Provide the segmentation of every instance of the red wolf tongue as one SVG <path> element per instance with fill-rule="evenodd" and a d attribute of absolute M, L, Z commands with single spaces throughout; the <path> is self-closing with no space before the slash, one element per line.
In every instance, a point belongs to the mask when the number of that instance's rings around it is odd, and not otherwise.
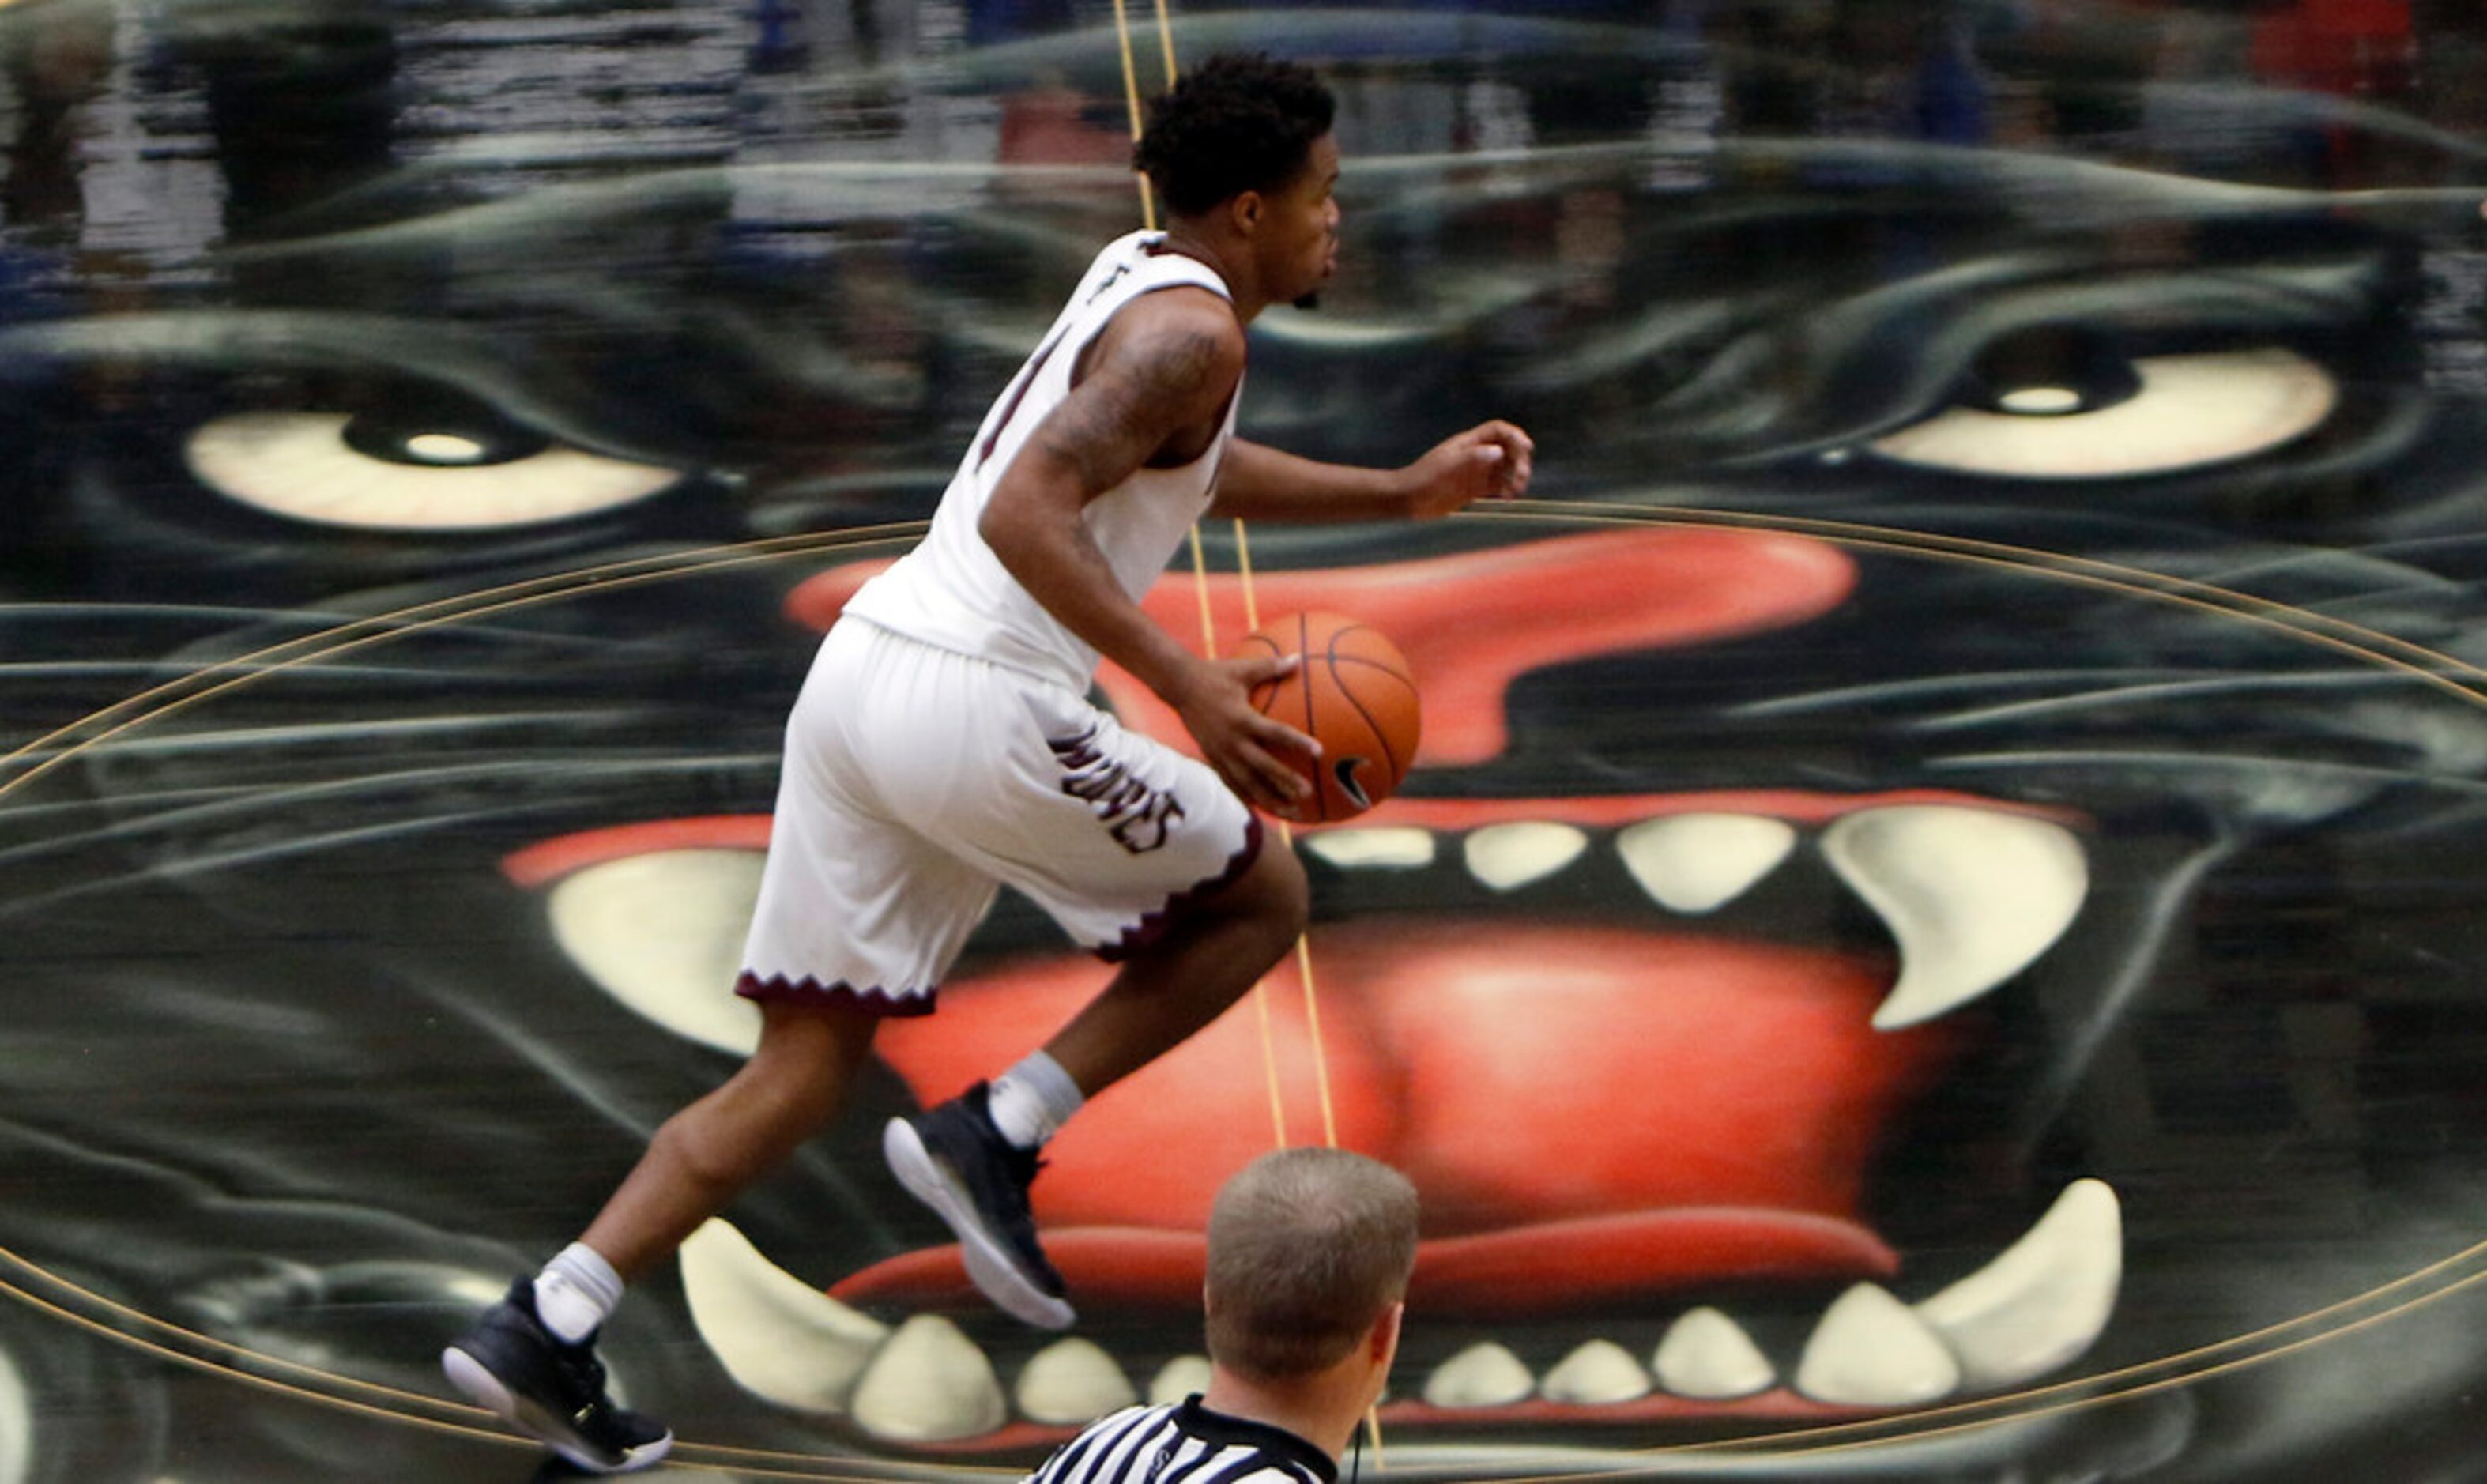
<path fill-rule="evenodd" d="M 1856 1199 L 1888 1114 L 1937 1072 L 1958 1039 L 1940 1022 L 1892 1035 L 1873 1032 L 1867 1020 L 1889 980 L 1886 966 L 1830 951 L 1604 926 L 1430 919 L 1363 919 L 1314 931 L 1327 1096 L 1316 1078 L 1305 998 L 1290 966 L 1263 985 L 1266 1012 L 1248 1003 L 1095 1101 L 1049 1145 L 1033 1204 L 1054 1260 L 1104 1292 L 1190 1303 L 1198 1291 L 1198 1239 L 1218 1184 L 1279 1140 L 1271 1089 L 1273 1067 L 1287 1143 L 1326 1141 L 1325 1104 L 1338 1142 L 1393 1162 L 1418 1184 L 1429 1243 L 1419 1283 L 1439 1283 L 1444 1301 L 1530 1311 L 1725 1276 L 1888 1275 L 1892 1254 L 1856 1222 Z M 1098 966 L 1071 955 L 1023 962 L 946 987 L 939 1016 L 884 1026 L 880 1050 L 923 1101 L 937 1101 L 1024 1054 L 1096 992 Z M 931 1279 L 940 1260 L 910 1257 L 873 1283 Z"/>
<path fill-rule="evenodd" d="M 1898 1274 L 1898 1258 L 1875 1234 L 1853 1222 L 1779 1210 L 1691 1209 L 1579 1218 L 1423 1242 L 1409 1300 L 1428 1314 L 1492 1317 L 1555 1315 L 1737 1280 L 1889 1280 Z M 1133 1228 L 1076 1227 L 1047 1230 L 1044 1245 L 1077 1303 L 1085 1309 L 1149 1309 L 1187 1313 L 1197 1307 L 1205 1272 L 1205 1240 L 1200 1233 Z M 841 1302 L 861 1305 L 888 1303 L 920 1310 L 979 1304 L 954 1245 L 899 1254 L 849 1276 L 829 1290 Z"/>

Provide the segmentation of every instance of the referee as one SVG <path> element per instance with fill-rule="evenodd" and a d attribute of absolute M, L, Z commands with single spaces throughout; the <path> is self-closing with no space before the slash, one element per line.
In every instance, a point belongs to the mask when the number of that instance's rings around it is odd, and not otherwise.
<path fill-rule="evenodd" d="M 1228 1181 L 1215 1203 L 1208 1229 L 1206 1330 L 1213 1374 L 1207 1391 L 1173 1405 L 1127 1408 L 1091 1425 L 1029 1476 L 1030 1484 L 1336 1484 L 1339 1457 L 1378 1398 L 1396 1351 L 1418 1235 L 1414 1190 L 1401 1174 L 1364 1156 L 1322 1148 L 1294 1148 L 1262 1157 Z"/>

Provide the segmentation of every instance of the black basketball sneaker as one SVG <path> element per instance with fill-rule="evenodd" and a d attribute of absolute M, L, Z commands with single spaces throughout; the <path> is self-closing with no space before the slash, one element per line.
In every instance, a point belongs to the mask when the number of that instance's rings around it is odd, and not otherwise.
<path fill-rule="evenodd" d="M 1076 1316 L 1065 1298 L 1065 1283 L 1040 1248 L 1026 1192 L 1042 1163 L 1033 1150 L 1013 1146 L 992 1123 L 988 1085 L 980 1081 L 959 1097 L 917 1115 L 890 1120 L 883 1133 L 883 1153 L 892 1171 L 908 1190 L 942 1218 L 960 1240 L 966 1272 L 979 1290 L 1006 1312 L 1039 1329 L 1068 1329 Z"/>
<path fill-rule="evenodd" d="M 448 1381 L 471 1400 L 544 1442 L 570 1464 L 595 1474 L 622 1473 L 653 1467 L 668 1453 L 674 1437 L 660 1422 L 616 1406 L 604 1392 L 605 1369 L 593 1351 L 594 1334 L 576 1345 L 561 1341 L 543 1326 L 537 1314 L 531 1278 L 520 1277 L 504 1300 L 488 1308 L 469 1330 L 444 1350 L 441 1362 Z"/>

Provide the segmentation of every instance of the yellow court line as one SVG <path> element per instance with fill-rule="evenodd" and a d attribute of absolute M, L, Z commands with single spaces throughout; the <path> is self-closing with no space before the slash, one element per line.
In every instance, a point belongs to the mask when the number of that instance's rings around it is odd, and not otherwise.
<path fill-rule="evenodd" d="M 2094 559 L 1977 539 L 1833 520 L 1684 507 L 1617 506 L 1599 502 L 1510 502 L 1463 514 L 1475 518 L 1653 524 L 1717 529 L 1759 529 L 1813 536 L 1832 543 L 2046 574 L 2080 585 L 2156 600 L 2244 620 L 2376 662 L 2474 704 L 2487 704 L 2487 669 L 2378 630 L 2234 589 Z"/>
<path fill-rule="evenodd" d="M 117 1302 L 60 1275 L 6 1247 L 0 1247 L 0 1262 L 19 1270 L 80 1303 L 90 1312 L 81 1322 L 154 1351 L 161 1347 L 92 1318 L 97 1311 L 226 1358 L 227 1365 L 200 1357 L 189 1358 L 217 1374 L 230 1373 L 232 1365 L 248 1362 L 295 1373 L 339 1387 L 395 1401 L 411 1403 L 461 1417 L 481 1418 L 491 1416 L 485 1409 L 361 1380 L 254 1350 L 180 1326 Z M 6 1292 L 48 1312 L 75 1318 L 75 1314 L 14 1284 L 0 1278 L 0 1292 Z"/>
<path fill-rule="evenodd" d="M 181 1366 L 314 1404 L 485 1442 L 535 1447 L 540 1445 L 512 1434 L 420 1415 L 352 1400 L 225 1364 L 135 1335 L 48 1301 L 2 1279 L 0 1292 L 54 1318 L 100 1337 Z M 325 1378 L 326 1374 L 275 1358 L 215 1342 L 236 1356 L 287 1367 Z M 482 1416 L 489 1414 L 473 1409 L 456 1408 Z M 448 1404 L 423 1399 L 448 1411 Z"/>
<path fill-rule="evenodd" d="M 2167 1383 L 2222 1373 L 2257 1362 L 2257 1358 L 2284 1355 L 2447 1298 L 2487 1277 L 2487 1242 L 2483 1242 L 2364 1292 L 2244 1334 L 2112 1370 L 1999 1395 L 1912 1412 L 1903 1416 L 1867 1419 L 1691 1445 L 1681 1451 L 1774 1451 L 1782 1445 L 1888 1431 L 1893 1437 L 1867 1441 L 1878 1443 L 2048 1414 L 2091 1400 L 2108 1400 L 2163 1388 Z M 2026 1409 L 2026 1402 L 2058 1397 L 2067 1399 L 2041 1409 Z M 1917 1423 L 1961 1418 L 1943 1429 L 1921 1429 Z M 2371 1314 L 2354 1315 L 2356 1311 L 2386 1299 L 2391 1301 Z"/>
<path fill-rule="evenodd" d="M 1172 41 L 1167 0 L 1155 0 L 1155 12 L 1162 54 L 1162 61 L 1166 88 L 1171 91 L 1177 76 L 1177 65 Z"/>
<path fill-rule="evenodd" d="M 2487 1281 L 2487 1271 L 2471 1274 L 2441 1289 L 2323 1331 L 2191 1371 L 2092 1396 L 2077 1397 L 2040 1408 L 2011 1410 L 1995 1416 L 1927 1429 L 1914 1429 L 1882 1440 L 1760 1450 L 1770 1458 L 1816 1456 L 1959 1435 L 2053 1415 L 2097 1410 L 2179 1386 L 2189 1386 L 2224 1375 L 2257 1367 L 2456 1296 L 2475 1284 Z"/>
<path fill-rule="evenodd" d="M 1115 0 L 1113 6 L 1131 135 L 1135 144 L 1143 134 L 1143 119 L 1127 13 L 1127 0 Z M 1133 173 L 1140 199 L 1145 229 L 1153 231 L 1158 227 L 1152 189 L 1147 175 L 1135 169 Z M 1171 86 L 1173 68 L 1169 38 L 1167 56 L 1168 81 Z"/>
<path fill-rule="evenodd" d="M 281 1369 L 342 1387 L 412 1402 L 433 1410 L 489 1422 L 494 1415 L 482 1409 L 389 1387 L 253 1350 L 182 1328 L 111 1301 L 58 1276 L 2 1247 L 1 1257 L 107 1312 L 215 1352 L 225 1359 L 195 1354 L 127 1330 L 39 1296 L 14 1283 L 0 1278 L 0 1293 L 42 1313 L 116 1344 L 182 1367 L 308 1404 L 494 1444 L 535 1450 L 541 1442 L 498 1428 L 426 1416 L 404 1410 L 358 1401 L 326 1390 L 240 1368 L 242 1361 Z M 837 1457 L 680 1442 L 667 1463 L 744 1468 L 743 1460 L 853 1467 L 862 1461 Z M 880 1473 L 767 1470 L 774 1476 L 829 1481 L 833 1484 L 886 1484 L 889 1479 L 922 1475 L 936 1469 L 942 1474 L 978 1473 L 1018 1476 L 1024 1470 L 1007 1467 L 891 1460 Z"/>
<path fill-rule="evenodd" d="M 1326 1147 L 1338 1147 L 1334 1106 L 1327 1072 L 1308 931 L 1298 938 L 1296 949 L 1299 976 L 1304 998 L 1308 1036 Z M 1248 628 L 1257 632 L 1260 626 L 1246 524 L 1240 517 L 1233 521 L 1241 590 Z M 1276 823 L 1287 849 L 1294 850 L 1293 827 L 1282 819 Z M 1379 1458 L 1380 1446 L 1378 1423 L 1375 1428 L 1374 1443 Z M 1271 1075 L 1274 1086 L 1275 1069 L 1272 1064 Z"/>
<path fill-rule="evenodd" d="M 2323 1330 L 2189 1371 L 2102 1392 L 2096 1388 L 2196 1359 L 2209 1359 L 2350 1308 L 2487 1253 L 2485 1243 L 2363 1295 L 2259 1331 L 2187 1354 L 2028 1392 L 1893 1418 L 1758 1437 L 1634 1451 L 1632 1457 L 1708 1455 L 1791 1457 L 1851 1452 L 1971 1432 L 2079 1410 L 2092 1410 L 2269 1362 L 2448 1299 L 2487 1279 L 2487 1268 L 2468 1274 L 2435 1289 Z M 229 1378 L 301 1401 L 495 1443 L 533 1447 L 532 1440 L 351 1401 L 172 1349 L 74 1312 L 0 1279 L 0 1293 L 109 1340 L 205 1374 Z M 387 1394 L 406 1395 L 201 1336 L 105 1301 L 98 1302 L 155 1328 L 192 1338 L 231 1354 Z M 832 1457 L 686 1442 L 681 1450 L 723 1459 L 855 1464 Z M 892 1475 L 770 1470 L 776 1476 L 877 1484 Z M 1621 1464 L 1614 1470 L 1591 1470 L 1511 1480 L 1509 1484 L 1546 1484 L 1632 1470 Z M 1019 1473 L 1018 1469 L 941 1464 L 943 1473 Z M 2092 1392 L 2040 1409 L 2018 1405 L 2031 1399 L 2076 1391 Z M 1838 1442 L 1822 1442 L 1841 1435 L 1890 1428 L 1891 1435 Z M 1947 1427 L 1928 1428 L 1913 1425 L 1947 1415 L 1966 1418 Z M 474 1409 L 416 1398 L 442 1410 L 485 1416 Z M 45 1273 L 44 1277 L 84 1296 L 94 1297 Z M 891 1461 L 886 1468 L 907 1470 L 911 1465 Z M 44 1271 L 8 1254 L 36 1273 Z"/>
<path fill-rule="evenodd" d="M 1296 954 L 1326 1147 L 1338 1147 L 1334 1104 L 1329 1083 L 1308 929 L 1296 939 Z M 1282 1148 L 1289 1144 L 1279 1076 L 1267 1005 L 1265 981 L 1255 985 L 1253 994 L 1263 1041 L 1265 1065 L 1277 1144 Z M 1232 521 L 1247 631 L 1259 631 L 1260 622 L 1245 521 L 1239 517 Z M 1196 521 L 1188 533 L 1205 642 L 1211 658 L 1215 657 L 1214 627 L 1199 528 Z M 1154 0 L 1167 88 L 1171 89 L 1178 74 L 1166 0 Z M 1387 1459 L 1376 1403 L 1365 1414 L 1364 1427 L 1375 1455 L 1377 1472 L 1387 1471 Z M 1127 33 L 1123 37 L 1124 73 L 1135 140 L 1139 131 L 1139 107 Z M 1154 212 L 1146 178 L 1140 177 L 1144 213 L 1154 227 Z M 1295 847 L 1293 829 L 1285 820 L 1277 821 L 1283 846 L 1292 852 Z M 1123 31 L 1124 0 L 1115 0 L 1118 31 Z"/>
<path fill-rule="evenodd" d="M 2318 1332 L 2195 1369 L 2105 1391 L 2091 1390 L 2107 1379 L 2165 1365 L 2165 1361 L 2028 1392 L 2012 1393 L 1976 1403 L 1871 1421 L 1695 1443 L 1614 1451 L 1619 1461 L 1611 1468 L 1590 1468 L 1563 1472 L 1507 1477 L 1500 1484 L 1562 1484 L 1582 1479 L 1641 1474 L 1649 1458 L 1708 1458 L 1766 1460 L 1855 1454 L 1934 1439 L 1961 1436 L 2050 1416 L 2103 1410 L 2131 1400 L 2266 1364 L 2457 1296 L 2487 1279 L 2485 1269 L 2428 1292 Z M 2036 1409 L 2011 1405 L 2034 1397 L 2072 1390 L 2093 1392 Z M 1815 1441 L 1868 1429 L 1888 1429 L 1887 1435 L 1823 1443 Z M 1910 1425 L 1933 1418 L 1982 1413 L 1992 1414 L 1931 1428 Z M 2242 1343 L 2242 1339 L 2194 1353 L 2198 1357 Z"/>
<path fill-rule="evenodd" d="M 1289 1140 L 1266 980 L 1254 984 L 1251 994 L 1263 1050 L 1267 1086 L 1276 1145 L 1285 1148 Z M 1135 143 L 1143 134 L 1143 116 L 1125 0 L 1114 0 L 1115 23 L 1131 134 Z M 1218 647 L 1209 588 L 1206 559 L 1198 522 L 1192 523 L 1188 538 L 1195 587 L 1204 657 L 1215 661 Z M 1164 0 L 1157 0 L 1157 13 L 1168 90 L 1174 84 L 1176 69 Z M 1152 190 L 1146 173 L 1134 170 L 1145 228 L 1154 231 L 1157 225 Z M 1252 606 L 1248 574 L 1244 589 L 1247 614 Z M 1292 839 L 1280 822 L 1281 835 L 1292 850 Z M 1247 629 L 1257 629 L 1257 622 L 1247 620 Z"/>
<path fill-rule="evenodd" d="M 678 551 L 536 577 L 462 594 L 352 621 L 196 669 L 83 716 L 0 755 L 0 770 L 69 741 L 85 728 L 163 697 L 173 698 L 73 743 L 0 784 L 1 799 L 94 746 L 139 726 L 270 675 L 343 655 L 393 638 L 594 590 L 602 591 L 782 556 L 921 535 L 929 522 L 918 520 Z M 310 647 L 345 635 L 360 635 L 323 648 Z M 203 690 L 187 688 L 213 680 Z"/>
<path fill-rule="evenodd" d="M 1327 1147 L 1337 1148 L 1336 1121 L 1327 1073 L 1308 929 L 1296 941 L 1296 960 L 1305 1006 L 1307 1028 Z M 1265 977 L 1251 990 L 1264 1053 L 1265 1072 L 1277 1147 L 1287 1147 L 1289 1139 Z M 1205 656 L 1215 660 L 1217 650 L 1205 559 L 1198 522 L 1193 522 L 1188 537 Z M 1113 2 L 1130 125 L 1134 141 L 1142 134 L 1142 118 L 1125 0 Z M 1244 519 L 1233 520 L 1247 631 L 1258 631 L 1260 624 Z M 1166 0 L 1154 0 L 1167 90 L 1171 90 L 1178 74 Z M 1379 1470 L 1386 1468 L 1378 1413 L 1369 1411 L 1365 1420 Z M 1136 172 L 1145 226 L 1157 227 L 1153 198 L 1146 174 Z M 1276 822 L 1284 849 L 1295 849 L 1292 827 L 1281 819 Z"/>

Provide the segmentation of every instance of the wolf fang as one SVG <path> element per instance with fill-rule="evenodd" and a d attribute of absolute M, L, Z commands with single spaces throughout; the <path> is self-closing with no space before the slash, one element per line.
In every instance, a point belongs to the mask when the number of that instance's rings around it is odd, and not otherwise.
<path fill-rule="evenodd" d="M 1088 802 L 1117 843 L 1132 854 L 1144 854 L 1161 847 L 1168 837 L 1171 822 L 1185 817 L 1185 811 L 1171 793 L 1153 789 L 1132 776 L 1125 764 L 1107 758 L 1093 745 L 1093 731 L 1068 741 L 1048 741 L 1063 769 L 1062 792 Z"/>

